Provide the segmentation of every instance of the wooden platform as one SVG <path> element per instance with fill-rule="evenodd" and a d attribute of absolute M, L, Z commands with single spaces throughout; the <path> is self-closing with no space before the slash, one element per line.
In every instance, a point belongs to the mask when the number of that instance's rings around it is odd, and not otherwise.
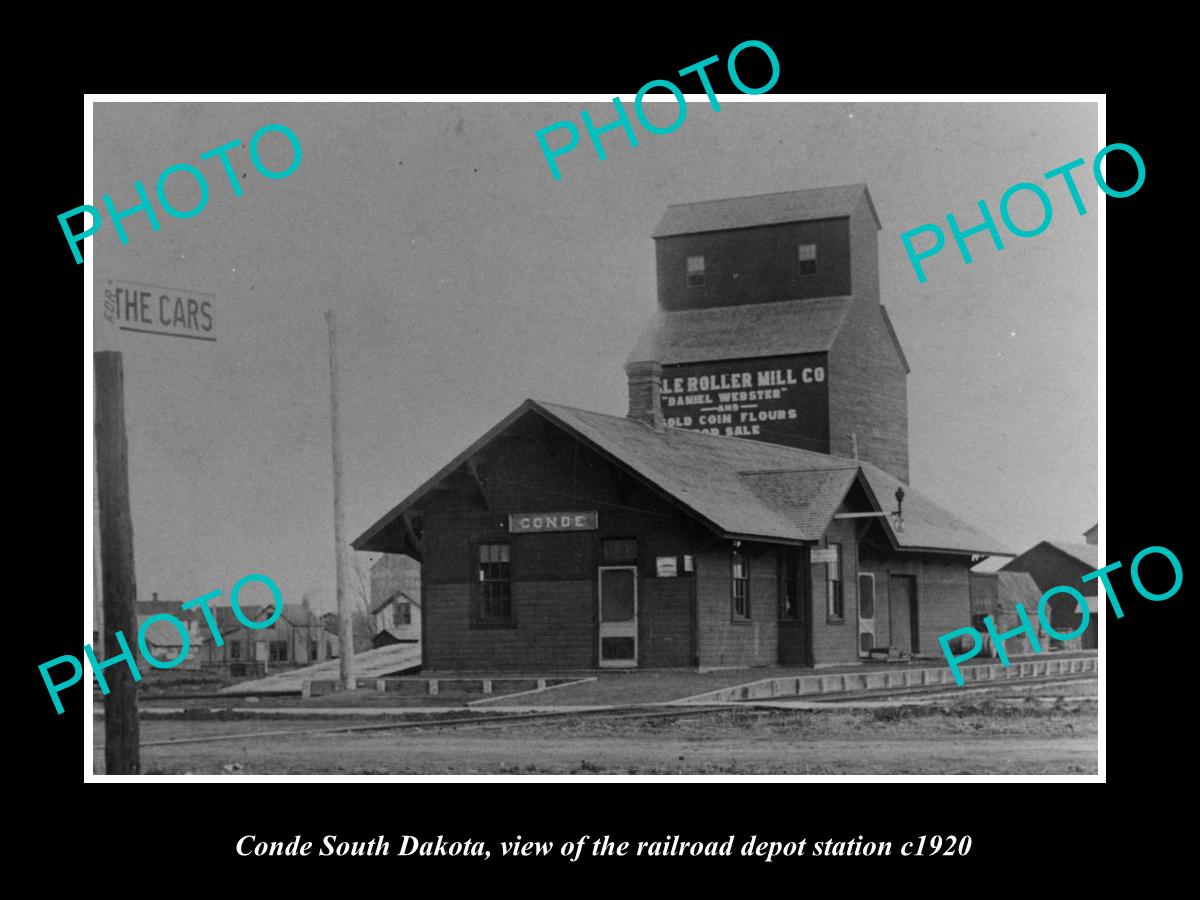
<path fill-rule="evenodd" d="M 243 682 L 221 689 L 221 694 L 253 694 L 261 692 L 287 692 L 302 693 L 304 682 L 338 680 L 340 661 L 335 659 L 313 665 L 289 670 L 250 681 Z M 354 675 L 360 679 L 378 679 L 421 669 L 421 651 L 419 645 L 397 644 L 354 654 Z"/>

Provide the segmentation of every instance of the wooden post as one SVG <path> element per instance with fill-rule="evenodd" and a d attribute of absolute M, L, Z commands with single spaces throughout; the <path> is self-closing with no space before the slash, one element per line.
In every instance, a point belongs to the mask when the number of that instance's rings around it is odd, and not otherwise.
<path fill-rule="evenodd" d="M 128 472 L 127 447 L 123 397 L 123 361 L 120 351 L 94 352 L 95 394 L 94 430 L 99 511 L 99 531 L 104 632 L 104 661 L 122 653 L 114 633 L 121 630 L 131 649 L 136 648 L 136 586 Z M 111 689 L 105 700 L 105 774 L 138 774 L 140 769 L 137 686 L 127 665 L 120 663 L 106 669 L 104 675 Z"/>
<path fill-rule="evenodd" d="M 340 438 L 338 411 L 338 374 L 334 311 L 326 311 L 328 327 L 330 369 L 332 450 L 334 501 L 334 529 L 336 572 L 336 592 L 341 650 L 339 662 L 339 675 L 344 690 L 354 690 L 356 686 L 353 662 L 353 620 L 349 602 L 348 581 L 348 562 L 346 555 L 342 481 Z"/>

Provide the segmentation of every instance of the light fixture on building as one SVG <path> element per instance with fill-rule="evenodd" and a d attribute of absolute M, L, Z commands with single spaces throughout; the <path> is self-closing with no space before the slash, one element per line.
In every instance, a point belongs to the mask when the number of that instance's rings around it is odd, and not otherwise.
<path fill-rule="evenodd" d="M 897 507 L 893 514 L 893 527 L 896 532 L 903 532 L 903 523 L 902 506 L 905 493 L 902 487 L 898 487 L 894 495 L 897 503 Z"/>

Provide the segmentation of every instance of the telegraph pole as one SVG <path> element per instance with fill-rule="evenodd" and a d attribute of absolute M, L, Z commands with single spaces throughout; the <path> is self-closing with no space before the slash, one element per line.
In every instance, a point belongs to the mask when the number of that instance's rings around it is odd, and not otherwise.
<path fill-rule="evenodd" d="M 104 643 L 104 659 L 112 659 L 123 652 L 114 637 L 119 630 L 132 646 L 137 632 L 135 612 L 136 586 L 128 472 L 128 458 L 123 396 L 123 360 L 120 351 L 94 352 L 95 415 L 94 424 L 98 501 Z M 126 664 L 109 667 L 104 676 L 111 690 L 105 697 L 105 771 L 110 775 L 140 773 L 137 686 Z"/>
<path fill-rule="evenodd" d="M 338 369 L 336 352 L 335 313 L 331 310 L 325 313 L 328 325 L 331 401 L 331 418 L 334 506 L 334 533 L 336 561 L 336 592 L 339 621 L 339 636 L 341 647 L 339 674 L 343 689 L 353 691 L 356 687 L 353 662 L 354 647 L 353 638 L 353 622 L 348 593 L 348 561 L 346 556 L 340 439 L 338 411 Z"/>

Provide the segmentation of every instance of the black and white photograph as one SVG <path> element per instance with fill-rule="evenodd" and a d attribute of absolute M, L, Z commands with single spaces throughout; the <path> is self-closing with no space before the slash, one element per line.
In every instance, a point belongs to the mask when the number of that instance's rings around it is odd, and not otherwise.
<path fill-rule="evenodd" d="M 1104 140 L 1102 96 L 817 98 L 767 91 L 748 47 L 743 85 L 714 63 L 712 92 L 692 72 L 637 95 L 245 98 L 96 96 L 88 107 L 92 154 L 86 205 L 61 218 L 64 259 L 84 271 L 90 293 L 87 449 L 85 647 L 43 669 L 47 709 L 83 692 L 87 777 L 170 776 L 172 780 L 479 778 L 492 779 L 1035 777 L 1100 782 L 1105 618 L 1102 401 L 1104 201 L 1130 191 L 1135 149 Z M 1142 562 L 1147 586 L 1169 589 L 1172 556 Z"/>

